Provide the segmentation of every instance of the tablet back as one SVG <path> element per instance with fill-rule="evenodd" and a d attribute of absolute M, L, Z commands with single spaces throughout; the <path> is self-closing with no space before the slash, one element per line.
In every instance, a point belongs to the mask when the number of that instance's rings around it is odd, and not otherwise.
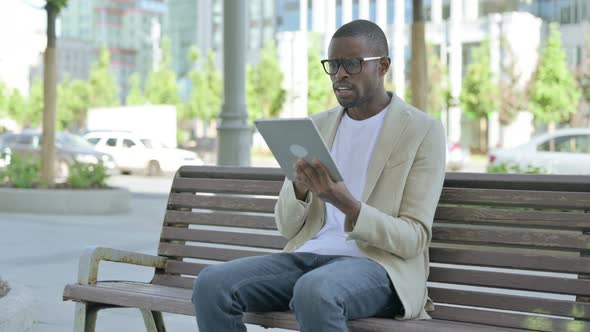
<path fill-rule="evenodd" d="M 286 175 L 291 181 L 295 181 L 295 172 L 292 166 L 300 159 L 304 159 L 309 162 L 315 159 L 320 160 L 328 169 L 332 177 L 335 181 L 343 181 L 342 177 L 330 153 L 317 128 L 311 119 L 307 118 L 289 118 L 287 119 L 260 119 L 254 121 L 255 125 Z"/>

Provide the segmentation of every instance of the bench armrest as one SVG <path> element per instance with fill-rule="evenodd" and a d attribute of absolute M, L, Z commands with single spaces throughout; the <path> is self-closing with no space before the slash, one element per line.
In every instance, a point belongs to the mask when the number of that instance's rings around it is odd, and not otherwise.
<path fill-rule="evenodd" d="M 99 261 L 107 261 L 123 263 L 156 268 L 164 268 L 166 263 L 167 259 L 163 257 L 150 255 L 139 253 L 103 247 L 90 246 L 86 248 L 79 261 L 78 283 L 83 284 L 93 284 L 97 282 Z"/>

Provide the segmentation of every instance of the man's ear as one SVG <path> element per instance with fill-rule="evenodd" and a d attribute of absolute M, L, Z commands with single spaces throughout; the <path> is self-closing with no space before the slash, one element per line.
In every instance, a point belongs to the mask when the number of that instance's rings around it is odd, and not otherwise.
<path fill-rule="evenodd" d="M 391 63 L 391 59 L 388 57 L 383 57 L 380 61 L 379 59 L 380 67 L 380 74 L 383 76 L 387 73 L 390 67 Z"/>

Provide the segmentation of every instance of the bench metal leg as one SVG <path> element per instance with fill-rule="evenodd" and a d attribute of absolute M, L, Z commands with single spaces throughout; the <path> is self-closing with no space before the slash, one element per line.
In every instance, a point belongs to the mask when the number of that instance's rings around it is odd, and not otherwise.
<path fill-rule="evenodd" d="M 147 332 L 166 332 L 164 323 L 162 313 L 158 311 L 152 311 L 144 309 L 140 309 L 145 323 Z"/>
<path fill-rule="evenodd" d="M 97 314 L 99 310 L 105 308 L 105 306 L 102 306 L 91 303 L 76 303 L 75 311 L 74 332 L 94 332 L 96 324 Z"/>

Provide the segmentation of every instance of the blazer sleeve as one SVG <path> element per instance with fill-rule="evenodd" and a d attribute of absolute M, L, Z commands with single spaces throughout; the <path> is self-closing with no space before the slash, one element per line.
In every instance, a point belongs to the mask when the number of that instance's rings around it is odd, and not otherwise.
<path fill-rule="evenodd" d="M 356 223 L 353 228 L 351 220 L 345 220 L 345 231 L 350 232 L 349 239 L 364 241 L 373 246 L 389 252 L 405 259 L 411 259 L 423 253 L 430 243 L 432 235 L 432 226 L 434 215 L 442 189 L 445 172 L 445 166 L 446 150 L 444 130 L 440 121 L 434 120 L 418 149 L 415 158 L 408 175 L 402 196 L 399 213 L 397 217 L 386 214 L 375 208 L 363 203 Z"/>
<path fill-rule="evenodd" d="M 283 237 L 289 240 L 295 236 L 300 231 L 304 224 L 313 195 L 310 191 L 305 202 L 297 200 L 295 193 L 293 182 L 286 178 L 280 191 L 278 200 L 275 206 L 274 211 L 275 220 L 278 230 Z"/>

